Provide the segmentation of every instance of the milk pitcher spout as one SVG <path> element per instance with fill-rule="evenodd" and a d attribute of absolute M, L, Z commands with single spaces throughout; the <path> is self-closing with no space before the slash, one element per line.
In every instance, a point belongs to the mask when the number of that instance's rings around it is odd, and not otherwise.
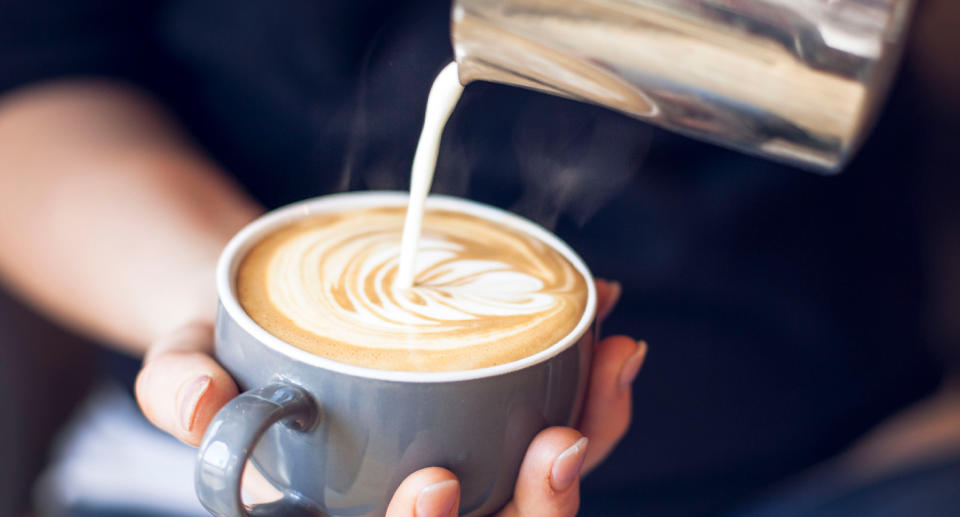
<path fill-rule="evenodd" d="M 901 55 L 914 0 L 454 0 L 451 25 L 452 41 L 462 83 L 484 80 L 531 88 L 612 108 L 669 130 L 746 152 L 826 173 L 838 172 L 856 151 L 874 121 Z"/>

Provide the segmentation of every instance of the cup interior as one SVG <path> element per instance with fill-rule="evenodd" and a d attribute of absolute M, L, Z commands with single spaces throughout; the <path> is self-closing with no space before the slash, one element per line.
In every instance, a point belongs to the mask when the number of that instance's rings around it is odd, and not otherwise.
<path fill-rule="evenodd" d="M 251 248 L 270 233 L 297 220 L 319 214 L 366 208 L 407 205 L 408 196 L 407 192 L 377 191 L 366 191 L 328 195 L 302 201 L 269 212 L 244 228 L 230 241 L 220 256 L 216 274 L 218 296 L 222 307 L 239 326 L 263 344 L 297 361 L 350 375 L 399 382 L 452 382 L 500 375 L 531 366 L 553 357 L 577 342 L 590 327 L 596 313 L 596 292 L 592 275 L 579 256 L 566 244 L 546 229 L 528 220 L 504 210 L 463 199 L 432 194 L 427 201 L 427 207 L 464 213 L 490 220 L 529 235 L 545 243 L 563 255 L 583 277 L 587 285 L 588 296 L 584 312 L 574 329 L 565 337 L 542 351 L 512 362 L 490 367 L 467 370 L 436 372 L 420 372 L 381 370 L 343 363 L 310 353 L 287 343 L 269 333 L 250 318 L 239 304 L 235 289 L 235 279 L 238 266 Z"/>

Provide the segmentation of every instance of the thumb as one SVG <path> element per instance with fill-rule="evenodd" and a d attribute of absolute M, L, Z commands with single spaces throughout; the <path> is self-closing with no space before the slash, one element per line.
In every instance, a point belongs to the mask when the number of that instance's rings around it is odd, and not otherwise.
<path fill-rule="evenodd" d="M 451 517 L 457 515 L 459 503 L 460 487 L 458 480 L 450 471 L 437 467 L 430 467 L 416 472 L 407 477 L 396 490 L 386 512 L 386 517 Z"/>
<path fill-rule="evenodd" d="M 211 356 L 213 337 L 213 326 L 206 323 L 194 323 L 182 327 L 156 342 L 147 353 L 136 381 L 136 397 L 145 416 L 156 426 L 190 445 L 199 445 L 207 426 L 219 409 L 238 394 L 234 381 Z"/>
<path fill-rule="evenodd" d="M 552 427 L 540 432 L 531 444 L 522 463 L 513 499 L 500 513 L 498 517 L 558 517 L 575 516 L 578 510 L 580 501 L 579 487 L 580 475 L 586 455 L 588 444 L 588 439 L 572 428 Z"/>

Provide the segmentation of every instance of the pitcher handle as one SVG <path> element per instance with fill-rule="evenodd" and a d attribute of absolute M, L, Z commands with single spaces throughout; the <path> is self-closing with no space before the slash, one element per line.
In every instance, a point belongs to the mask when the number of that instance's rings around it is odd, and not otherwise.
<path fill-rule="evenodd" d="M 285 516 L 323 516 L 316 505 L 292 489 L 284 489 L 280 500 L 247 508 L 242 502 L 241 489 L 242 474 L 253 449 L 264 434 L 273 425 L 280 422 L 302 432 L 307 431 L 318 421 L 319 408 L 305 391 L 291 384 L 278 382 L 245 392 L 228 403 L 219 411 L 209 426 L 200 445 L 195 473 L 195 487 L 199 500 L 205 508 L 218 517 Z"/>

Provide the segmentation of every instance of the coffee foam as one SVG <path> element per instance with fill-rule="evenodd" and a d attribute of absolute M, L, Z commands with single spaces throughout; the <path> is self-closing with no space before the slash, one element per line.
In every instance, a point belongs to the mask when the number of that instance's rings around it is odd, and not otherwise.
<path fill-rule="evenodd" d="M 583 277 L 560 253 L 535 238 L 475 216 L 452 211 L 430 210 L 424 216 L 424 229 L 416 259 L 414 288 L 395 288 L 404 215 L 403 207 L 351 211 L 311 217 L 284 227 L 259 242 L 241 262 L 236 280 L 239 302 L 255 322 L 275 336 L 308 352 L 346 363 L 380 369 L 411 371 L 448 371 L 473 369 L 507 363 L 535 354 L 562 339 L 576 327 L 585 309 L 588 291 Z"/>

